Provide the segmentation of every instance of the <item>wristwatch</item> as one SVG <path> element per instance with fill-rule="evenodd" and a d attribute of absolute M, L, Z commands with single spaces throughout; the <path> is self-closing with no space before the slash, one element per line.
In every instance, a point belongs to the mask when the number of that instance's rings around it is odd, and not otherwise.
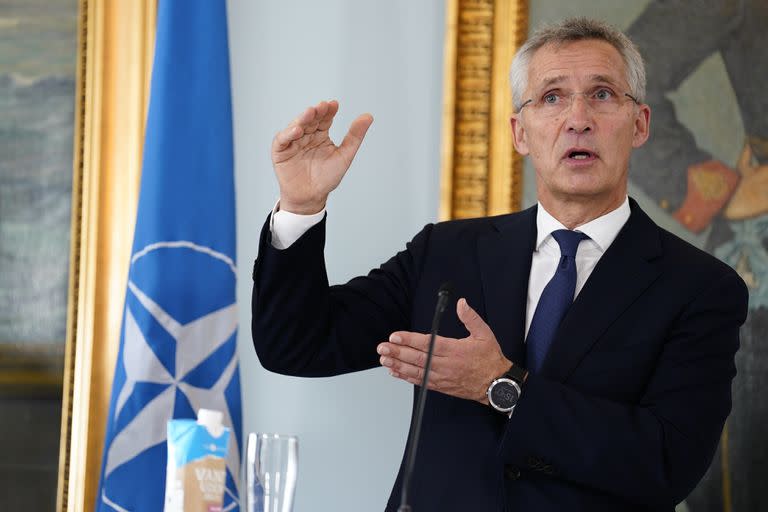
<path fill-rule="evenodd" d="M 488 388 L 487 395 L 490 405 L 496 410 L 503 413 L 511 413 L 518 401 L 521 394 L 523 384 L 527 377 L 527 371 L 520 367 L 513 364 L 511 368 L 504 374 L 492 382 Z"/>

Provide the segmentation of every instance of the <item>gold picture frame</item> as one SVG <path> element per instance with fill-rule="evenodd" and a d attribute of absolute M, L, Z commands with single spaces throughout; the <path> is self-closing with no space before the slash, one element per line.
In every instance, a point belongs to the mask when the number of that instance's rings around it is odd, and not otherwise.
<path fill-rule="evenodd" d="M 112 378 L 118 348 L 123 305 L 138 196 L 143 140 L 154 40 L 156 0 L 79 0 L 78 41 L 70 266 L 57 503 L 57 511 L 90 511 L 95 506 Z"/>
<path fill-rule="evenodd" d="M 523 168 L 522 158 L 513 149 L 510 122 L 513 107 L 508 82 L 508 69 L 515 51 L 528 37 L 528 0 L 449 0 L 447 7 L 443 113 L 440 216 L 441 220 L 495 215 L 519 210 L 521 205 Z"/>

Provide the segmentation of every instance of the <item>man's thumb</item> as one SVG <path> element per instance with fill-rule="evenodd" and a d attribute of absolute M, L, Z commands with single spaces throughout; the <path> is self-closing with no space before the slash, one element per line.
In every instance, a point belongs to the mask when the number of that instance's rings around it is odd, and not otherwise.
<path fill-rule="evenodd" d="M 457 301 L 457 315 L 469 332 L 471 337 L 483 339 L 492 339 L 494 336 L 490 328 L 474 309 L 470 307 L 465 298 L 462 298 Z"/>
<path fill-rule="evenodd" d="M 354 120 L 342 142 L 339 149 L 343 153 L 350 164 L 357 152 L 368 130 L 373 122 L 373 117 L 369 114 L 363 114 Z"/>

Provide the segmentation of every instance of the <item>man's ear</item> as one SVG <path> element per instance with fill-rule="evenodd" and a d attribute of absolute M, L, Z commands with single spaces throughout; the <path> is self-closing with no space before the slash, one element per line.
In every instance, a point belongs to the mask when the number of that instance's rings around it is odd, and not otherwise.
<path fill-rule="evenodd" d="M 526 132 L 520 117 L 521 113 L 515 113 L 510 119 L 514 146 L 518 153 L 524 156 L 529 154 L 529 150 L 527 142 Z"/>
<path fill-rule="evenodd" d="M 638 148 L 646 142 L 649 136 L 650 130 L 650 119 L 651 111 L 649 105 L 643 104 L 638 107 L 638 112 L 635 119 L 633 138 L 633 147 Z"/>

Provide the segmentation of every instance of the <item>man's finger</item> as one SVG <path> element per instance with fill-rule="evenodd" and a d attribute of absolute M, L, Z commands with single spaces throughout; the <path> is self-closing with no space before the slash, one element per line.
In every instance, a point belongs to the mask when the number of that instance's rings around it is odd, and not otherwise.
<path fill-rule="evenodd" d="M 428 347 L 429 338 L 428 334 L 419 333 L 407 331 L 396 331 L 391 334 L 388 339 L 389 342 L 397 345 L 408 346 L 426 352 Z"/>
<path fill-rule="evenodd" d="M 369 128 L 373 122 L 373 117 L 369 114 L 363 114 L 356 118 L 352 123 L 348 132 L 344 138 L 339 148 L 340 153 L 344 156 L 345 160 L 349 163 L 353 160 Z"/>
<path fill-rule="evenodd" d="M 390 375 L 397 378 L 408 381 L 414 384 L 420 385 L 424 376 L 424 369 L 405 365 L 398 366 L 396 367 L 384 365 L 388 370 Z M 431 368 L 429 376 L 429 382 L 430 386 L 440 386 L 444 381 L 443 376 L 438 372 Z"/>
<path fill-rule="evenodd" d="M 418 349 L 391 343 L 381 343 L 376 351 L 383 357 L 388 357 L 394 360 L 418 367 L 422 367 L 426 366 L 427 352 Z"/>
<path fill-rule="evenodd" d="M 302 137 L 303 135 L 303 129 L 297 125 L 294 124 L 279 132 L 275 136 L 273 143 L 273 152 L 285 150 L 292 142 Z"/>
<path fill-rule="evenodd" d="M 380 357 L 380 363 L 391 371 L 395 372 L 401 375 L 417 379 L 423 378 L 424 368 L 406 363 L 402 361 L 384 356 Z"/>
<path fill-rule="evenodd" d="M 389 338 L 389 342 L 396 345 L 408 346 L 426 353 L 429 347 L 429 334 L 416 333 L 407 331 L 398 331 L 391 334 Z M 447 356 L 450 352 L 451 343 L 456 341 L 451 338 L 447 338 L 440 336 L 436 336 L 434 351 L 434 355 L 439 356 Z"/>
<path fill-rule="evenodd" d="M 330 103 L 326 101 L 322 101 L 314 106 L 314 115 L 305 122 L 301 124 L 304 131 L 304 134 L 309 135 L 313 134 L 319 130 L 323 130 L 320 126 L 322 122 L 326 119 L 328 113 L 331 109 Z"/>
<path fill-rule="evenodd" d="M 326 102 L 327 108 L 324 113 L 319 119 L 318 130 L 325 131 L 329 130 L 335 116 L 338 111 L 339 105 L 337 101 L 333 100 L 332 101 Z"/>
<path fill-rule="evenodd" d="M 329 102 L 325 101 L 321 101 L 315 106 L 316 114 L 316 119 L 319 121 L 323 119 L 326 115 L 328 111 L 330 106 Z"/>
<path fill-rule="evenodd" d="M 304 112 L 295 119 L 292 124 L 299 126 L 303 130 L 309 125 L 317 121 L 318 114 L 316 106 L 312 106 L 307 108 Z"/>
<path fill-rule="evenodd" d="M 465 299 L 461 298 L 457 303 L 457 315 L 469 332 L 471 337 L 482 339 L 493 339 L 494 335 L 491 329 L 473 308 L 471 308 Z"/>
<path fill-rule="evenodd" d="M 318 115 L 318 106 L 309 107 L 306 109 L 284 129 L 276 134 L 273 143 L 272 151 L 284 151 L 294 141 L 300 139 L 305 133 L 307 126 L 315 122 Z M 327 106 L 323 109 L 327 110 Z"/>

